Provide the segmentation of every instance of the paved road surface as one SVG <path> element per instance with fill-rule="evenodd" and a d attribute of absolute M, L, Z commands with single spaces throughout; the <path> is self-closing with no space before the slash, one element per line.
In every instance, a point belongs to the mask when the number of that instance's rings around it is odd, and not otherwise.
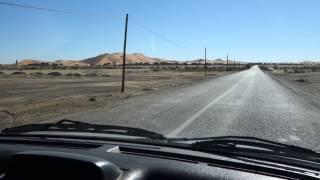
<path fill-rule="evenodd" d="M 111 124 L 144 128 L 163 133 L 169 136 L 194 137 L 230 135 L 252 136 L 294 144 L 316 149 L 320 149 L 320 110 L 301 97 L 280 84 L 258 68 L 259 67 L 255 66 L 248 70 L 188 86 L 156 92 L 144 96 L 132 98 L 120 105 L 111 109 L 101 108 L 68 116 L 66 118 L 104 124 Z"/>

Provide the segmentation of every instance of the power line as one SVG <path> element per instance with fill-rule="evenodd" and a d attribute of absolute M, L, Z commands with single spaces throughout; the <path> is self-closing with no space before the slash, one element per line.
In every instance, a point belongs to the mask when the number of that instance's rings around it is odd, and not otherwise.
<path fill-rule="evenodd" d="M 19 4 L 1 1 L 0 0 L 0 5 L 4 5 L 22 8 L 24 8 L 42 11 L 57 13 L 78 15 L 85 16 L 106 17 L 111 17 L 101 14 L 88 13 L 80 12 L 68 11 L 64 10 L 48 8 L 33 6 Z M 147 27 L 138 21 L 132 18 L 131 17 L 131 21 L 143 29 L 152 34 L 158 38 L 168 43 L 185 50 L 190 51 L 191 49 L 181 45 L 173 41 L 158 33 Z"/>
<path fill-rule="evenodd" d="M 63 10 L 55 9 L 40 7 L 25 5 L 24 5 L 13 3 L 6 2 L 0 1 L 0 5 L 14 6 L 15 7 L 31 9 L 42 11 L 52 12 L 56 13 L 71 14 L 85 16 L 98 16 L 109 17 L 101 14 L 86 13 L 80 12 L 67 11 Z"/>
<path fill-rule="evenodd" d="M 139 26 L 143 29 L 147 31 L 160 39 L 164 40 L 162 41 L 166 41 L 166 42 L 178 47 L 184 49 L 189 50 L 189 49 L 179 44 L 174 42 L 163 36 L 157 33 L 144 25 L 136 20 L 132 18 L 131 17 L 131 21 L 135 23 L 135 24 Z"/>

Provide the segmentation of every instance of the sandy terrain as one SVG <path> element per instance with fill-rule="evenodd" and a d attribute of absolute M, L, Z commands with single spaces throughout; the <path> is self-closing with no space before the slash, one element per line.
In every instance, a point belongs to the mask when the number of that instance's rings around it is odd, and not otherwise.
<path fill-rule="evenodd" d="M 116 106 L 118 102 L 131 97 L 144 94 L 163 89 L 173 87 L 190 83 L 205 79 L 202 72 L 172 72 L 168 71 L 162 72 L 154 72 L 143 70 L 127 70 L 126 92 L 124 94 L 120 93 L 121 70 L 103 69 L 99 70 L 93 69 L 91 70 L 59 70 L 55 71 L 63 74 L 60 76 L 49 76 L 47 74 L 56 70 L 43 70 L 39 73 L 45 75 L 36 75 L 40 71 L 32 70 L 22 71 L 27 74 L 19 74 L 13 75 L 13 71 L 4 71 L 0 76 L 0 127 L 8 127 L 23 123 L 40 122 L 61 115 L 104 106 Z M 210 72 L 208 78 L 213 78 L 221 76 L 227 72 Z"/>

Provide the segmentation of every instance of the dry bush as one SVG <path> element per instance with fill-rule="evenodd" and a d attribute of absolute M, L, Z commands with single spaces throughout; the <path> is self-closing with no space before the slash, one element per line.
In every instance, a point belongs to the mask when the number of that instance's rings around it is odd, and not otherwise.
<path fill-rule="evenodd" d="M 296 69 L 295 68 L 294 73 L 304 73 L 306 72 L 302 69 Z"/>
<path fill-rule="evenodd" d="M 308 83 L 310 82 L 304 79 L 299 79 L 295 80 L 295 81 L 303 83 Z"/>
<path fill-rule="evenodd" d="M 19 71 L 11 73 L 13 75 L 23 75 L 27 73 L 24 72 Z"/>
<path fill-rule="evenodd" d="M 46 75 L 55 76 L 60 76 L 63 75 L 59 72 L 50 72 Z"/>
<path fill-rule="evenodd" d="M 98 75 L 94 73 L 89 73 L 91 74 L 85 74 L 85 76 L 92 77 L 97 77 Z"/>
<path fill-rule="evenodd" d="M 43 76 L 45 74 L 41 72 L 33 72 L 35 73 L 31 73 L 31 75 L 38 76 Z"/>
<path fill-rule="evenodd" d="M 65 75 L 68 76 L 74 76 L 78 77 L 83 76 L 79 73 L 69 73 Z"/>

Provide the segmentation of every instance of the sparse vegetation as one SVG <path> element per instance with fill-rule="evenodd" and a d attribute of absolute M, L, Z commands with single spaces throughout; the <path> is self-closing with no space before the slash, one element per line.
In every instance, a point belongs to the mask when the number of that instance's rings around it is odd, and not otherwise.
<path fill-rule="evenodd" d="M 66 76 L 73 76 L 78 77 L 83 76 L 79 73 L 67 73 Z"/>
<path fill-rule="evenodd" d="M 63 75 L 59 72 L 50 72 L 46 75 L 53 76 L 61 76 Z"/>
<path fill-rule="evenodd" d="M 287 73 L 294 73 L 293 69 L 287 69 Z"/>
<path fill-rule="evenodd" d="M 42 69 L 40 73 L 38 68 L 37 70 L 22 70 L 26 75 L 18 77 L 10 74 L 15 70 L 1 71 L 9 75 L 7 76 L 0 76 L 0 96 L 2 100 L 0 103 L 0 110 L 13 109 L 16 116 L 13 125 L 24 123 L 35 123 L 62 115 L 79 111 L 91 109 L 104 106 L 111 106 L 118 102 L 136 95 L 141 95 L 161 89 L 167 88 L 198 81 L 204 79 L 204 75 L 203 71 L 188 72 L 184 71 L 162 71 L 156 72 L 146 69 L 135 69 L 127 72 L 126 85 L 126 91 L 124 94 L 120 93 L 121 75 L 121 69 L 80 69 L 74 70 L 68 69 L 52 71 Z M 228 72 L 208 71 L 208 77 L 215 78 L 225 74 Z M 82 74 L 81 78 L 76 78 L 75 73 Z M 73 78 L 66 76 L 67 74 L 71 74 Z M 107 78 L 103 78 L 102 75 L 108 75 Z M 15 91 L 16 93 L 9 93 L 9 91 Z M 3 113 L 7 118 L 7 114 Z M 36 76 L 43 74 L 43 76 Z"/>
<path fill-rule="evenodd" d="M 85 76 L 90 77 L 95 77 L 99 76 L 95 73 L 88 73 L 90 74 L 85 74 Z"/>
<path fill-rule="evenodd" d="M 82 76 L 80 73 L 73 73 L 73 76 L 79 77 Z"/>
<path fill-rule="evenodd" d="M 304 79 L 296 79 L 295 81 L 303 83 L 306 83 L 309 82 Z"/>
<path fill-rule="evenodd" d="M 20 71 L 16 71 L 18 72 L 13 72 L 10 74 L 15 75 L 25 75 L 27 73 Z"/>
<path fill-rule="evenodd" d="M 261 70 L 266 71 L 271 71 L 271 69 L 269 67 L 265 66 L 259 66 Z"/>
<path fill-rule="evenodd" d="M 306 72 L 302 69 L 294 69 L 294 73 L 304 73 Z"/>
<path fill-rule="evenodd" d="M 296 74 L 303 73 L 316 72 L 320 72 L 320 64 L 283 64 L 279 63 L 275 65 L 273 64 L 268 64 L 260 65 L 260 68 L 264 66 L 264 67 L 273 68 L 276 72 L 291 73 L 298 73 Z"/>
<path fill-rule="evenodd" d="M 112 76 L 108 74 L 104 74 L 104 75 L 101 76 L 103 77 L 108 77 Z"/>
<path fill-rule="evenodd" d="M 34 73 L 30 73 L 30 75 L 37 76 L 43 76 L 45 74 L 41 72 L 32 72 Z"/>

